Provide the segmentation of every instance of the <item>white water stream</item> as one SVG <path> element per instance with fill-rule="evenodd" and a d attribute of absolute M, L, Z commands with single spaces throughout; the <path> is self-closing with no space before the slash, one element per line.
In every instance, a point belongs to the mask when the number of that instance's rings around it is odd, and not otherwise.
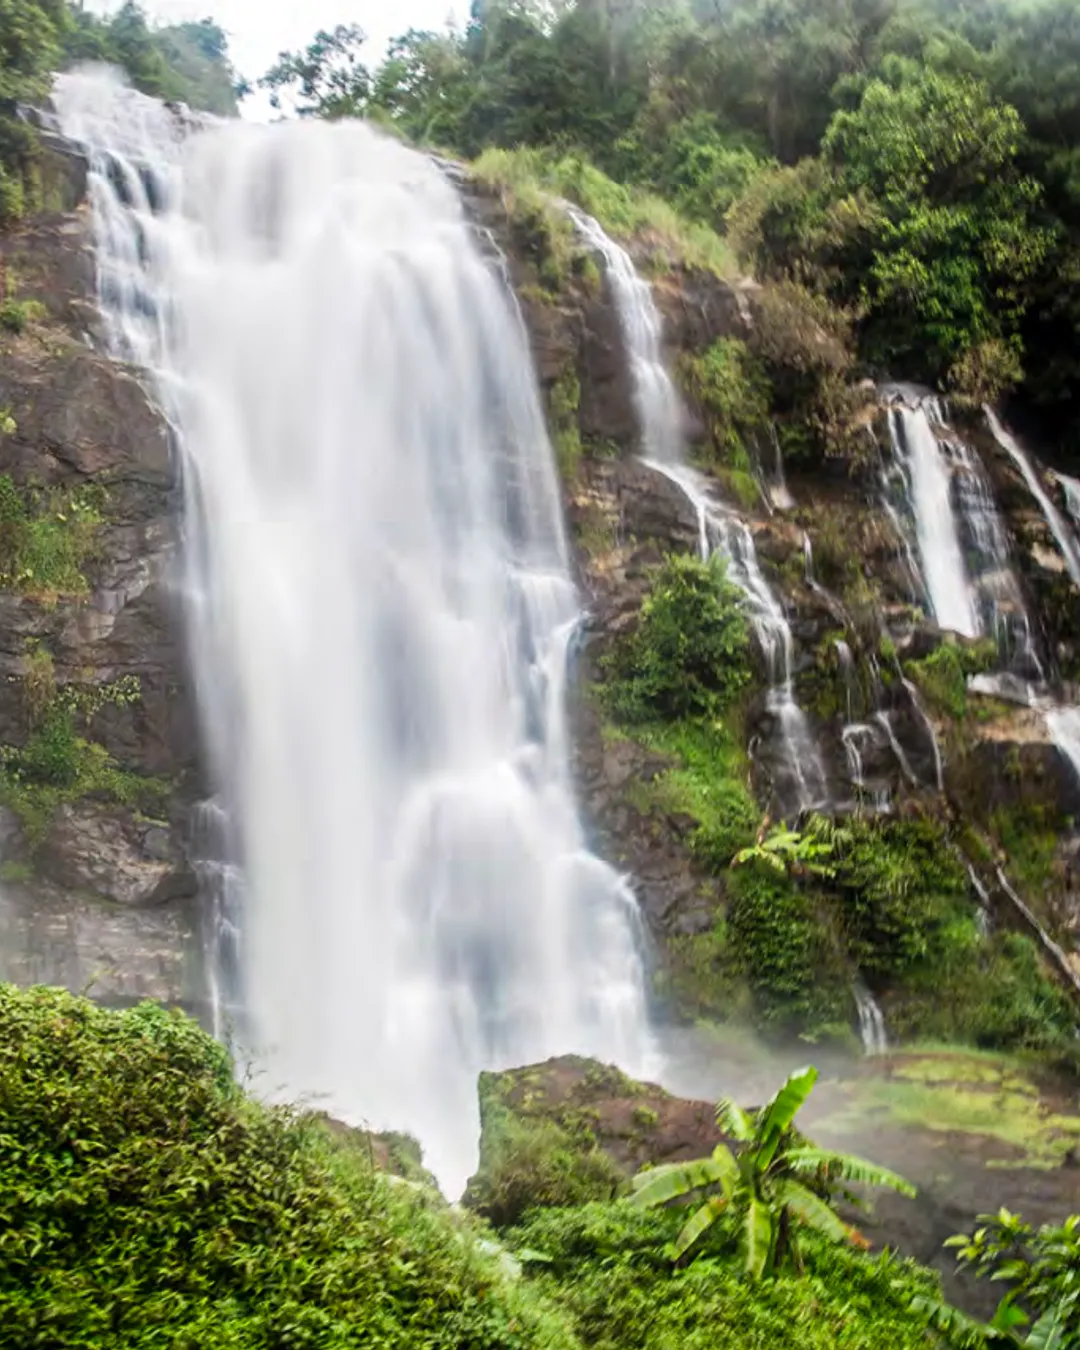
<path fill-rule="evenodd" d="M 631 368 L 645 462 L 679 487 L 693 506 L 699 522 L 700 551 L 706 558 L 717 552 L 726 559 L 728 577 L 744 594 L 748 615 L 765 660 L 770 685 L 767 706 L 775 721 L 778 753 L 774 789 L 785 809 L 805 810 L 829 800 L 826 773 L 807 718 L 794 697 L 794 641 L 784 610 L 761 571 L 752 533 L 744 521 L 712 497 L 706 478 L 685 463 L 684 408 L 662 358 L 662 320 L 650 286 L 638 274 L 629 253 L 607 235 L 598 222 L 576 208 L 567 208 L 583 239 L 602 256 L 618 312 Z"/>
<path fill-rule="evenodd" d="M 268 1094 L 312 1097 L 333 1115 L 416 1133 L 448 1194 L 456 1195 L 476 1159 L 478 1071 L 578 1050 L 643 1073 L 649 1047 L 636 904 L 627 883 L 586 849 L 571 786 L 563 700 L 579 604 L 569 576 L 555 472 L 525 335 L 498 271 L 482 257 L 453 188 L 432 162 L 359 124 L 221 125 L 188 137 L 168 110 L 97 75 L 62 77 L 55 98 L 62 131 L 89 151 L 103 307 L 115 354 L 145 366 L 178 433 L 186 487 L 186 580 L 192 651 L 207 732 L 244 879 L 239 962 L 250 1038 Z"/>

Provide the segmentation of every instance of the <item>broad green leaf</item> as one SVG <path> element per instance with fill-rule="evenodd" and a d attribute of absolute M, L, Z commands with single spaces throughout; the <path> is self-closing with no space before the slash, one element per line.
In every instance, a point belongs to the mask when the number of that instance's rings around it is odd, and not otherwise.
<path fill-rule="evenodd" d="M 917 1194 L 916 1188 L 896 1173 L 858 1157 L 812 1147 L 803 1147 L 786 1151 L 783 1156 L 784 1162 L 794 1172 L 802 1176 L 810 1175 L 825 1167 L 833 1179 L 888 1188 L 912 1198 Z"/>
<path fill-rule="evenodd" d="M 741 1142 L 748 1142 L 754 1138 L 754 1125 L 750 1116 L 731 1099 L 723 1098 L 718 1101 L 716 1108 L 716 1118 L 718 1127 L 727 1135 Z"/>
<path fill-rule="evenodd" d="M 757 1136 L 761 1141 L 759 1164 L 760 1170 L 764 1170 L 771 1164 L 781 1137 L 791 1125 L 799 1111 L 810 1095 L 819 1076 L 816 1067 L 810 1066 L 792 1074 L 773 1098 L 762 1111 L 757 1128 Z"/>
<path fill-rule="evenodd" d="M 716 1196 L 711 1198 L 697 1210 L 680 1232 L 672 1247 L 673 1258 L 678 1261 L 692 1248 L 724 1212 L 729 1203 L 727 1196 Z"/>
<path fill-rule="evenodd" d="M 742 1223 L 740 1237 L 746 1273 L 753 1279 L 760 1278 L 768 1266 L 772 1250 L 774 1232 L 773 1219 L 766 1205 L 755 1197 L 750 1197 Z"/>
<path fill-rule="evenodd" d="M 1075 1303 L 1075 1299 L 1067 1299 L 1054 1305 L 1042 1315 L 1029 1334 L 1024 1344 L 1030 1350 L 1062 1350 L 1069 1343 L 1068 1316 Z"/>
<path fill-rule="evenodd" d="M 786 1179 L 777 1183 L 775 1192 L 778 1202 L 789 1210 L 801 1221 L 830 1240 L 836 1242 L 845 1242 L 851 1239 L 851 1229 L 832 1210 L 825 1202 L 797 1181 Z"/>
<path fill-rule="evenodd" d="M 631 1181 L 634 1190 L 633 1203 L 642 1209 L 662 1205 L 707 1186 L 725 1185 L 732 1173 L 726 1162 L 718 1162 L 715 1157 L 683 1163 L 663 1165 L 640 1173 Z"/>

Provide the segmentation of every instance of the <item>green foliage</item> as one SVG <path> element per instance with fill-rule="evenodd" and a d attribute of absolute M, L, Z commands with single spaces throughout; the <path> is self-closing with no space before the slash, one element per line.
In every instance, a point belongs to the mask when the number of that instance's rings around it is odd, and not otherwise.
<path fill-rule="evenodd" d="M 499 189 L 513 217 L 527 210 L 544 214 L 557 222 L 572 246 L 576 246 L 571 225 L 557 199 L 569 199 L 591 215 L 613 236 L 627 239 L 638 238 L 649 248 L 652 267 L 658 270 L 679 265 L 698 266 L 722 276 L 731 275 L 734 260 L 722 239 L 706 226 L 682 216 L 675 207 L 655 195 L 615 182 L 580 154 L 559 154 L 537 149 L 488 148 L 477 159 L 471 169 L 478 181 Z"/>
<path fill-rule="evenodd" d="M 320 30 L 307 49 L 299 53 L 282 53 L 277 63 L 258 83 L 270 92 L 273 106 L 280 107 L 283 92 L 287 92 L 301 115 L 314 115 L 332 120 L 359 116 L 364 110 L 371 88 L 370 75 L 360 60 L 361 49 L 366 40 L 363 30 L 356 24 L 339 24 L 334 30 Z"/>
<path fill-rule="evenodd" d="M 89 590 L 84 568 L 95 557 L 103 521 L 104 492 L 94 485 L 76 488 L 19 489 L 8 474 L 0 476 L 0 586 L 18 590 L 52 606 L 61 598 L 82 596 Z"/>
<path fill-rule="evenodd" d="M 485 1144 L 479 1172 L 469 1184 L 468 1207 L 500 1228 L 518 1224 L 524 1215 L 536 1207 L 561 1207 L 579 1205 L 599 1199 L 611 1199 L 624 1188 L 623 1178 L 606 1153 L 579 1135 L 575 1135 L 552 1120 L 524 1119 L 505 1110 L 496 1122 L 490 1112 L 485 1117 Z"/>
<path fill-rule="evenodd" d="M 549 392 L 549 417 L 556 458 L 564 485 L 573 485 L 578 476 L 582 451 L 582 442 L 578 417 L 580 402 L 580 384 L 575 372 L 571 370 L 562 375 Z"/>
<path fill-rule="evenodd" d="M 927 1315 L 910 1311 L 915 1297 L 941 1299 L 933 1278 L 924 1270 L 885 1253 L 871 1258 L 849 1247 L 819 1241 L 808 1231 L 801 1243 L 804 1271 L 778 1273 L 768 1281 L 751 1284 L 735 1261 L 715 1254 L 713 1243 L 689 1266 L 673 1271 L 663 1252 L 684 1222 L 679 1210 L 641 1210 L 625 1202 L 572 1209 L 534 1211 L 527 1224 L 510 1236 L 533 1284 L 572 1313 L 581 1342 L 597 1350 L 829 1350 L 925 1350 Z M 530 1252 L 544 1259 L 528 1261 Z"/>
<path fill-rule="evenodd" d="M 847 1027 L 849 1016 L 849 971 L 839 931 L 827 904 L 821 904 L 819 895 L 778 874 L 773 868 L 759 864 L 735 868 L 728 877 L 729 908 L 728 925 L 732 949 L 754 993 L 756 1021 L 768 1032 L 798 1032 L 809 1038 L 840 1034 Z"/>
<path fill-rule="evenodd" d="M 716 718 L 729 708 L 750 680 L 750 638 L 739 589 L 727 580 L 722 559 L 716 555 L 706 563 L 688 556 L 672 555 L 658 571 L 634 632 L 619 645 L 606 664 L 611 678 L 604 692 L 610 707 L 619 719 L 631 723 L 659 719 Z"/>
<path fill-rule="evenodd" d="M 1032 1350 L 1066 1350 L 1080 1342 L 1080 1217 L 1072 1216 L 1060 1226 L 1046 1225 L 1037 1230 L 1003 1207 L 997 1214 L 979 1216 L 980 1227 L 971 1235 L 960 1235 L 949 1240 L 945 1246 L 956 1249 L 959 1267 L 972 1269 L 977 1275 L 1009 1285 L 987 1330 L 998 1334 L 1005 1344 L 1021 1345 Z"/>
<path fill-rule="evenodd" d="M 969 646 L 946 641 L 923 660 L 906 663 L 906 672 L 924 694 L 933 708 L 956 721 L 961 721 L 968 715 L 967 681 L 969 677 L 993 669 L 998 657 L 997 646 L 992 639 Z"/>
<path fill-rule="evenodd" d="M 121 67 L 135 87 L 147 94 L 223 116 L 237 114 L 237 78 L 229 62 L 226 33 L 211 19 L 153 28 L 140 4 L 125 0 L 110 17 L 101 17 L 77 2 L 62 4 L 64 15 L 61 39 L 63 65 L 88 61 L 105 62 Z"/>
<path fill-rule="evenodd" d="M 676 1263 L 695 1250 L 714 1225 L 721 1224 L 738 1245 L 742 1266 L 751 1281 L 772 1275 L 789 1260 L 800 1264 L 800 1231 L 804 1226 L 829 1242 L 851 1241 L 854 1235 L 830 1207 L 834 1191 L 841 1182 L 887 1187 L 913 1198 L 915 1189 L 897 1175 L 857 1158 L 805 1145 L 794 1129 L 794 1119 L 810 1095 L 819 1075 L 813 1066 L 791 1074 L 772 1099 L 751 1118 L 729 1099 L 717 1105 L 717 1125 L 735 1144 L 735 1152 L 725 1143 L 718 1144 L 709 1158 L 683 1163 L 667 1164 L 640 1172 L 634 1179 L 634 1204 L 647 1210 L 692 1196 L 703 1202 L 686 1221 L 670 1249 Z"/>
<path fill-rule="evenodd" d="M 753 468 L 752 452 L 760 438 L 768 434 L 770 414 L 771 392 L 768 382 L 744 342 L 735 338 L 722 338 L 700 355 L 686 355 L 682 362 L 683 380 L 704 414 L 711 441 L 711 460 L 717 465 L 745 472 Z"/>
<path fill-rule="evenodd" d="M 248 1102 L 235 1084 L 226 1052 L 186 1017 L 147 1003 L 127 1012 L 110 1012 L 56 990 L 19 991 L 4 985 L 0 990 L 0 1093 L 4 1125 L 0 1138 L 0 1328 L 8 1344 L 146 1350 L 163 1345 L 238 1350 L 307 1346 L 330 1350 L 359 1346 L 433 1350 L 572 1350 L 578 1343 L 569 1321 L 508 1272 L 474 1225 L 424 1189 L 373 1173 L 366 1154 L 329 1135 L 317 1120 Z"/>
<path fill-rule="evenodd" d="M 40 322 L 48 313 L 40 302 L 29 300 L 20 301 L 8 298 L 0 306 L 0 329 L 16 335 L 22 334 L 32 323 Z"/>
<path fill-rule="evenodd" d="M 633 738 L 651 750 L 671 757 L 675 765 L 636 792 L 635 803 L 646 811 L 657 810 L 675 816 L 691 817 L 697 825 L 690 837 L 690 846 L 697 859 L 708 869 L 719 872 L 728 865 L 735 853 L 752 839 L 760 813 L 750 788 L 750 765 L 739 736 L 724 722 L 684 720 L 672 723 L 657 722 L 633 726 Z"/>
<path fill-rule="evenodd" d="M 34 850 L 43 840 L 57 808 L 90 797 L 149 810 L 160 808 L 169 791 L 169 784 L 128 771 L 119 766 L 102 746 L 79 734 L 80 728 L 106 706 L 126 707 L 141 699 L 141 685 L 137 676 L 126 677 L 107 685 L 57 687 L 52 656 L 45 648 L 31 643 L 26 651 L 21 699 L 30 731 L 23 747 L 0 745 L 0 799 L 19 818 L 27 845 Z"/>

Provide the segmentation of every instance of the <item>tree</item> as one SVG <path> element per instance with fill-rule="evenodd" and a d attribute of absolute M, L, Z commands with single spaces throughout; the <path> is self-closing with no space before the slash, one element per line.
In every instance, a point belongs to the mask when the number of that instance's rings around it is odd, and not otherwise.
<path fill-rule="evenodd" d="M 1034 219 L 1041 188 L 1017 164 L 1024 128 L 1015 108 L 995 100 L 984 83 L 925 70 L 912 80 L 902 73 L 896 85 L 879 78 L 867 86 L 857 110 L 837 112 L 823 141 L 823 154 L 848 196 L 865 195 L 878 211 L 870 265 L 860 284 L 870 312 L 864 336 L 871 357 L 937 381 L 972 349 L 995 339 L 1015 337 L 1022 308 L 1022 286 L 1034 273 L 1050 245 L 1050 235 Z"/>
<path fill-rule="evenodd" d="M 718 1145 L 710 1158 L 662 1166 L 639 1173 L 634 1180 L 634 1203 L 648 1209 L 703 1192 L 706 1197 L 681 1230 L 671 1250 L 676 1262 L 687 1256 L 716 1223 L 724 1223 L 737 1237 L 746 1273 L 754 1280 L 776 1272 L 789 1257 L 799 1262 L 799 1229 L 806 1226 L 832 1242 L 854 1241 L 856 1233 L 836 1215 L 830 1202 L 840 1182 L 885 1186 L 911 1197 L 915 1189 L 897 1175 L 864 1160 L 806 1144 L 793 1129 L 793 1121 L 817 1082 L 817 1069 L 810 1067 L 793 1074 L 767 1105 L 752 1117 L 726 1098 L 717 1104 L 717 1125 L 736 1145 L 734 1153 L 725 1142 Z"/>
<path fill-rule="evenodd" d="M 260 86 L 270 91 L 273 107 L 280 107 L 283 92 L 291 94 L 301 115 L 314 115 L 331 120 L 364 115 L 371 90 L 371 76 L 359 57 L 367 36 L 359 26 L 341 24 L 331 31 L 321 30 L 303 52 L 281 54 L 277 63 L 259 82 Z"/>

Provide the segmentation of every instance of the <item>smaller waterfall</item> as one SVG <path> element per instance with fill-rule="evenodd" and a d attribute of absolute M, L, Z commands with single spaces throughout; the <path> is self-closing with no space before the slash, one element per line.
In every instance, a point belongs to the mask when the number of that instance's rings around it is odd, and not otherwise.
<path fill-rule="evenodd" d="M 937 408 L 931 400 L 913 408 L 898 406 L 889 410 L 889 425 L 896 461 L 903 469 L 914 522 L 916 550 L 927 595 L 934 617 L 940 626 L 972 638 L 979 636 L 980 627 L 953 507 L 951 475 L 942 448 L 932 428 L 928 411 Z"/>
<path fill-rule="evenodd" d="M 787 482 L 782 448 L 775 424 L 770 425 L 770 437 L 774 455 L 774 476 L 768 488 L 768 498 L 775 511 L 786 512 L 796 509 L 796 501 L 789 488 Z"/>
<path fill-rule="evenodd" d="M 988 889 L 979 876 L 973 865 L 967 862 L 966 867 L 973 888 L 978 898 L 979 905 L 976 921 L 980 937 L 985 939 L 989 937 L 992 927 L 992 911 L 990 894 Z"/>
<path fill-rule="evenodd" d="M 989 426 L 997 443 L 1009 456 L 1020 472 L 1026 484 L 1038 503 L 1061 552 L 1070 576 L 1075 584 L 1080 585 L 1080 548 L 1073 533 L 1050 497 L 1024 450 L 1002 423 L 993 409 L 987 406 L 985 412 Z"/>
<path fill-rule="evenodd" d="M 1080 528 L 1080 479 L 1054 471 L 1054 475 L 1061 486 L 1065 497 L 1066 509 L 1075 527 Z"/>
<path fill-rule="evenodd" d="M 884 1014 L 871 992 L 858 980 L 853 987 L 853 993 L 858 1013 L 860 1034 L 865 1054 L 869 1056 L 880 1056 L 887 1053 L 889 1046 Z"/>
<path fill-rule="evenodd" d="M 566 209 L 584 240 L 604 258 L 631 366 L 646 462 L 680 488 L 697 513 L 702 558 L 718 553 L 727 561 L 728 576 L 745 596 L 748 614 L 764 659 L 770 684 L 767 707 L 775 722 L 781 772 L 774 786 L 781 803 L 801 811 L 828 801 L 826 773 L 807 720 L 794 695 L 794 641 L 784 610 L 761 573 L 752 533 L 744 521 L 710 496 L 705 478 L 684 463 L 684 410 L 662 357 L 662 321 L 650 287 L 638 274 L 629 253 L 607 235 L 598 222 L 571 205 Z"/>
<path fill-rule="evenodd" d="M 567 204 L 566 210 L 579 233 L 603 258 L 623 329 L 645 457 L 666 464 L 679 463 L 682 451 L 684 418 L 682 405 L 664 362 L 662 352 L 663 326 L 649 283 L 639 275 L 629 254 L 609 237 L 597 221 L 574 206 Z"/>
<path fill-rule="evenodd" d="M 1008 534 L 979 453 L 949 429 L 945 409 L 938 398 L 920 397 L 912 407 L 898 405 L 889 410 L 895 461 L 886 481 L 887 489 L 898 482 L 903 500 L 889 503 L 891 516 L 905 538 L 909 563 L 939 626 L 969 637 L 994 636 L 1004 661 L 1024 678 L 1043 680 L 1044 671 L 1019 582 L 1013 566 Z"/>
<path fill-rule="evenodd" d="M 1080 708 L 1072 706 L 1064 706 L 1051 709 L 1046 715 L 1046 724 L 1053 743 L 1068 762 L 1080 781 Z"/>

